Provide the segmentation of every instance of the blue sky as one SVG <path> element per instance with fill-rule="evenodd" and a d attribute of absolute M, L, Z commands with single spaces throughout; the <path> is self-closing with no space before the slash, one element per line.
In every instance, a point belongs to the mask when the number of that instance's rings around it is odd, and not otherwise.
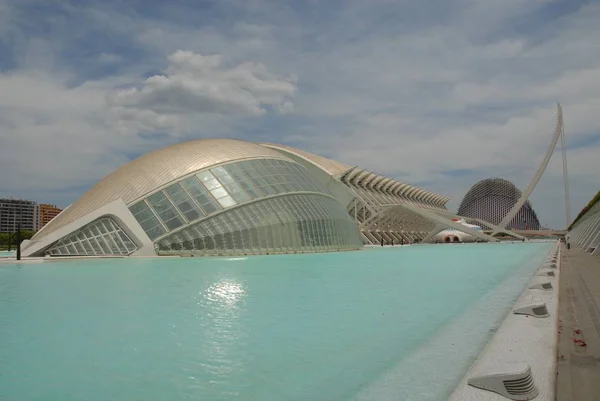
<path fill-rule="evenodd" d="M 574 216 L 600 187 L 600 116 L 600 52 L 599 2 L 584 1 L 518 0 L 344 1 L 340 0 L 272 1 L 260 0 L 180 1 L 68 1 L 0 0 L 0 179 L 0 196 L 23 197 L 66 206 L 108 173 L 140 154 L 177 142 L 197 138 L 224 137 L 285 143 L 401 179 L 452 197 L 449 208 L 455 208 L 470 186 L 482 178 L 501 176 L 524 188 L 549 141 L 549 122 L 559 101 L 564 109 Z M 543 224 L 555 227 L 565 226 L 560 157 L 555 156 L 531 198 Z"/>

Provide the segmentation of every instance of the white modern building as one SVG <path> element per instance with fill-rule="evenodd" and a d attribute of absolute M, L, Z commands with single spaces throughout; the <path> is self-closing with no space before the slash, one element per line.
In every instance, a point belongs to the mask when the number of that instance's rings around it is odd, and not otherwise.
<path fill-rule="evenodd" d="M 429 239 L 442 229 L 452 228 L 467 232 L 480 239 L 492 241 L 496 239 L 451 220 L 455 217 L 444 207 L 449 198 L 387 177 L 321 157 L 295 148 L 273 144 L 258 144 L 228 139 L 202 139 L 170 146 L 139 157 L 111 173 L 41 229 L 33 238 L 22 245 L 22 256 L 83 256 L 106 255 L 137 256 L 166 255 L 234 255 L 335 251 L 357 249 L 367 244 L 411 242 Z"/>
<path fill-rule="evenodd" d="M 499 178 L 490 178 L 479 181 L 471 187 L 461 202 L 457 213 L 462 216 L 480 219 L 493 224 L 499 225 L 512 210 L 522 197 L 522 193 L 514 184 L 507 180 Z M 529 230 L 540 230 L 540 224 L 537 215 L 528 199 L 527 199 L 507 225 L 506 228 L 510 229 Z"/>

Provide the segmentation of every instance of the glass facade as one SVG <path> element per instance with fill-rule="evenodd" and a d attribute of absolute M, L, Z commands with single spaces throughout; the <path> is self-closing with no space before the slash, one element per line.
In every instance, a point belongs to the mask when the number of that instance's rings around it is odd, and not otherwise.
<path fill-rule="evenodd" d="M 150 238 L 154 240 L 180 227 L 191 223 L 233 206 L 265 197 L 292 192 L 326 192 L 311 179 L 307 170 L 299 164 L 277 159 L 259 159 L 242 161 L 204 170 L 171 185 L 130 206 L 130 210 Z"/>
<path fill-rule="evenodd" d="M 103 217 L 90 223 L 82 228 L 63 238 L 56 244 L 45 252 L 52 256 L 78 256 L 107 255 L 128 255 L 138 249 L 134 242 L 123 232 L 115 221 L 108 217 Z"/>
<path fill-rule="evenodd" d="M 176 254 L 187 253 L 199 255 L 236 255 L 328 251 L 348 249 L 359 249 L 362 245 L 362 240 L 356 225 L 344 209 L 337 201 L 326 196 L 315 194 L 295 194 L 261 200 L 198 222 L 182 230 L 162 238 L 158 243 L 159 254 Z"/>
<path fill-rule="evenodd" d="M 150 239 L 157 242 L 160 253 L 181 253 L 187 251 L 200 254 L 253 254 L 346 249 L 354 249 L 363 245 L 357 227 L 340 203 L 326 195 L 327 191 L 312 179 L 307 169 L 297 163 L 276 159 L 257 159 L 241 161 L 202 170 L 150 195 L 130 206 L 130 210 Z M 244 204 L 225 213 L 219 212 Z"/>

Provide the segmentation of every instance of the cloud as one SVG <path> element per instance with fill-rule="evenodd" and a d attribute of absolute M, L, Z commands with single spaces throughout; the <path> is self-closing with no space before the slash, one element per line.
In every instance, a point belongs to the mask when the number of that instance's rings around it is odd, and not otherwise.
<path fill-rule="evenodd" d="M 293 110 L 293 105 L 290 100 L 296 90 L 295 84 L 291 81 L 277 77 L 270 73 L 264 65 L 259 63 L 247 62 L 228 68 L 223 68 L 221 55 L 205 56 L 188 51 L 177 51 L 169 57 L 169 65 L 165 74 L 151 76 L 145 80 L 141 88 L 132 88 L 121 90 L 110 96 L 109 101 L 112 106 L 129 109 L 148 110 L 161 114 L 189 115 L 211 113 L 227 115 L 232 114 L 245 114 L 259 116 L 267 113 L 265 106 L 270 106 L 279 112 L 289 112 Z"/>
<path fill-rule="evenodd" d="M 231 133 L 231 127 L 245 117 L 254 118 L 266 113 L 265 107 L 269 106 L 278 113 L 289 113 L 294 109 L 291 100 L 295 90 L 293 81 L 280 79 L 272 74 L 260 63 L 247 62 L 228 69 L 222 67 L 222 58 L 218 55 L 205 57 L 191 52 L 179 51 L 168 57 L 169 64 L 164 75 L 155 75 L 144 80 L 138 77 L 140 89 L 127 86 L 136 80 L 136 76 L 122 76 L 70 85 L 71 76 L 68 72 L 61 74 L 24 69 L 0 74 L 0 171 L 16 173 L 3 175 L 1 188 L 4 196 L 26 192 L 33 193 L 49 193 L 69 188 L 87 188 L 130 158 L 177 141 L 186 135 L 217 136 Z M 64 202 L 65 198 L 54 195 L 53 202 Z M 105 60 L 116 61 L 115 57 L 99 56 Z"/>
<path fill-rule="evenodd" d="M 480 179 L 502 174 L 522 188 L 546 149 L 551 129 L 547 129 L 557 101 L 563 104 L 568 145 L 574 215 L 600 186 L 596 172 L 600 167 L 600 124 L 597 117 L 600 64 L 597 44 L 600 39 L 600 4 L 585 1 L 527 0 L 433 0 L 429 2 L 337 0 L 300 4 L 286 1 L 224 0 L 199 7 L 194 3 L 94 1 L 46 8 L 43 14 L 36 11 L 40 1 L 0 1 L 0 45 L 5 56 L 0 63 L 0 168 L 19 168 L 24 174 L 0 178 L 0 188 L 33 196 L 33 188 L 48 188 L 35 194 L 50 202 L 65 192 L 64 201 L 72 202 L 75 191 L 66 188 L 84 188 L 132 157 L 173 142 L 192 138 L 222 136 L 286 143 L 415 183 L 453 198 L 450 207 L 456 207 L 468 188 Z M 544 224 L 563 226 L 560 158 L 555 155 L 531 199 Z"/>

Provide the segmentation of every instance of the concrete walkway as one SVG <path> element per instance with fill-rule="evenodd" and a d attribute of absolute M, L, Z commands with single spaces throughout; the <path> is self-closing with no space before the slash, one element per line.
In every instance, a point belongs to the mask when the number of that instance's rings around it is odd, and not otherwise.
<path fill-rule="evenodd" d="M 600 257 L 593 256 L 578 249 L 567 250 L 566 246 L 562 243 L 561 256 L 561 269 L 559 291 L 559 320 L 558 363 L 556 401 L 600 401 Z"/>

